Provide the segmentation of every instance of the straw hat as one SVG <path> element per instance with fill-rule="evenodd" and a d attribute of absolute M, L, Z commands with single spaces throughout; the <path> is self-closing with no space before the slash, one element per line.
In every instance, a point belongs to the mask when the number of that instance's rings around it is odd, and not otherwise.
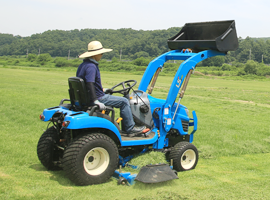
<path fill-rule="evenodd" d="M 85 58 L 90 57 L 92 56 L 101 54 L 112 51 L 114 49 L 107 49 L 103 48 L 102 44 L 98 41 L 93 41 L 89 43 L 88 46 L 88 52 L 86 52 L 80 55 L 79 58 Z"/>

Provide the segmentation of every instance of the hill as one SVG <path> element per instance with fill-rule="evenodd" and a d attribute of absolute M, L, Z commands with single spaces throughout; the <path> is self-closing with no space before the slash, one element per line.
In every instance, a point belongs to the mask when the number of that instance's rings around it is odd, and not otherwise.
<path fill-rule="evenodd" d="M 115 30 L 109 29 L 85 29 L 79 30 L 77 29 L 69 31 L 57 30 L 49 30 L 40 34 L 34 34 L 29 37 L 14 36 L 10 34 L 0 34 L 0 56 L 5 55 L 25 55 L 27 52 L 36 54 L 41 53 L 48 53 L 52 56 L 67 56 L 70 50 L 70 56 L 75 57 L 87 50 L 87 44 L 93 40 L 98 40 L 102 42 L 103 46 L 114 49 L 112 53 L 104 55 L 104 58 L 111 58 L 115 56 L 119 56 L 120 52 L 121 52 L 123 56 L 135 58 L 143 56 L 147 57 L 149 56 L 154 57 L 168 51 L 167 43 L 166 42 L 168 38 L 177 33 L 181 29 L 176 27 L 165 30 L 143 31 L 144 30 L 122 29 Z"/>
<path fill-rule="evenodd" d="M 155 57 L 168 51 L 167 39 L 173 36 L 180 31 L 181 27 L 173 27 L 166 30 L 153 30 L 149 31 L 128 29 L 123 28 L 115 30 L 111 29 L 77 29 L 68 31 L 58 30 L 49 30 L 39 34 L 34 34 L 28 37 L 15 36 L 11 34 L 0 34 L 0 56 L 9 55 L 25 55 L 28 53 L 38 54 L 47 53 L 54 57 L 58 56 L 63 57 L 71 56 L 72 57 L 76 57 L 87 50 L 87 44 L 93 40 L 100 40 L 105 47 L 115 49 L 111 53 L 105 54 L 103 58 L 108 59 L 122 55 L 122 59 L 135 59 L 141 57 Z M 244 63 L 250 59 L 255 61 L 270 64 L 270 38 L 252 38 L 248 37 L 245 39 L 239 38 L 239 48 L 234 52 L 229 52 L 225 60 L 226 63 L 231 63 L 235 61 Z"/>

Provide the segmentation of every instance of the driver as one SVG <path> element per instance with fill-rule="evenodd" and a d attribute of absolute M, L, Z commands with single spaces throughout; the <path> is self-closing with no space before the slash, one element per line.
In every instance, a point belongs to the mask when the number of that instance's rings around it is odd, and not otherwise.
<path fill-rule="evenodd" d="M 128 99 L 124 97 L 114 96 L 104 93 L 107 91 L 102 88 L 100 72 L 98 65 L 101 58 L 104 53 L 112 51 L 112 49 L 105 49 L 99 41 L 93 41 L 88 44 L 88 51 L 80 55 L 79 58 L 84 58 L 83 63 L 79 65 L 77 71 L 76 76 L 82 78 L 86 84 L 87 90 L 88 90 L 91 102 L 94 102 L 94 104 L 98 105 L 101 110 L 105 110 L 106 106 L 110 106 L 120 108 L 120 115 L 123 119 L 123 123 L 122 121 L 124 131 L 128 134 L 129 137 L 133 137 L 139 135 L 147 130 L 145 126 L 141 126 L 139 127 L 135 126 L 135 122 L 134 122 L 130 106 Z"/>

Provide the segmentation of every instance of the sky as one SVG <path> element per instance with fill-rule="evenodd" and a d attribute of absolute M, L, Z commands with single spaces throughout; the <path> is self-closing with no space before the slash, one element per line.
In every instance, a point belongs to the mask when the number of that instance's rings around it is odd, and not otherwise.
<path fill-rule="evenodd" d="M 25 37 L 33 34 L 42 33 L 48 30 L 101 29 L 110 29 L 131 28 L 135 30 L 156 30 L 167 29 L 171 27 L 182 27 L 186 23 L 214 21 L 235 20 L 236 24 L 237 36 L 242 38 L 251 37 L 270 37 L 270 0 L 228 0 L 224 1 L 218 0 L 125 0 L 0 0 L 0 33 L 6 33 Z"/>

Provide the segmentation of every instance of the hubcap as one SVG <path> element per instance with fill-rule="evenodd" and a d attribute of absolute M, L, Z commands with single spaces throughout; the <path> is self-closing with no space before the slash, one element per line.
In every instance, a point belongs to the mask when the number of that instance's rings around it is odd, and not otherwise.
<path fill-rule="evenodd" d="M 90 150 L 86 155 L 83 162 L 85 171 L 89 174 L 92 175 L 98 175 L 104 172 L 107 168 L 109 164 L 110 158 L 109 159 L 109 154 L 106 149 L 105 149 L 101 147 L 97 147 L 95 148 Z"/>
<path fill-rule="evenodd" d="M 192 168 L 194 165 L 196 161 L 196 155 L 194 151 L 190 149 L 189 149 L 185 151 L 181 157 L 181 165 L 183 168 L 187 170 Z"/>

